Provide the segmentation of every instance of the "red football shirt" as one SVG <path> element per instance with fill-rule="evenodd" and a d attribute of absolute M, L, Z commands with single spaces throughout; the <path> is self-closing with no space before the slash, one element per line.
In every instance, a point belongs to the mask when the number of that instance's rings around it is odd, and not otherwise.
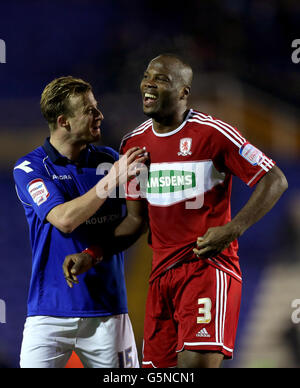
<path fill-rule="evenodd" d="M 163 272 L 175 265 L 178 261 L 195 257 L 192 250 L 196 245 L 197 237 L 203 236 L 210 227 L 225 225 L 231 220 L 231 212 L 230 201 L 232 181 L 232 175 L 236 175 L 251 187 L 257 183 L 261 177 L 274 166 L 274 162 L 246 140 L 237 129 L 222 121 L 200 112 L 191 109 L 183 123 L 177 129 L 164 134 L 156 133 L 152 125 L 152 118 L 146 121 L 123 138 L 120 153 L 124 154 L 128 149 L 134 146 L 145 147 L 150 159 L 150 165 L 147 177 L 141 180 L 140 184 L 141 188 L 132 180 L 127 187 L 127 200 L 147 200 L 150 225 L 150 244 L 153 250 L 152 271 L 150 277 L 150 281 Z M 209 263 L 241 281 L 241 274 L 238 255 L 238 243 L 236 239 L 219 255 L 206 259 Z"/>

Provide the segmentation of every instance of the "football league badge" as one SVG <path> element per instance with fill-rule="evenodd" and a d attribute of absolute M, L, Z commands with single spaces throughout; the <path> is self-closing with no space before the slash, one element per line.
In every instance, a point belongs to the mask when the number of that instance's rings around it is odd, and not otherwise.
<path fill-rule="evenodd" d="M 192 142 L 192 138 L 184 138 L 180 139 L 180 146 L 179 144 L 180 151 L 178 152 L 178 156 L 187 156 L 192 154 L 191 150 Z"/>

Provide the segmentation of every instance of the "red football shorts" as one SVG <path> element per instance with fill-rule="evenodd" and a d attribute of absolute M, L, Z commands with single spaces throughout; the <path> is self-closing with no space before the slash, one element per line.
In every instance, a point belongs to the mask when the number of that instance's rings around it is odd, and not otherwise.
<path fill-rule="evenodd" d="M 199 259 L 181 264 L 167 271 L 150 283 L 148 293 L 144 328 L 143 367 L 155 367 L 160 368 L 175 367 L 177 363 L 177 353 L 184 350 L 196 350 L 221 352 L 227 358 L 232 358 L 240 308 L 242 284 L 234 278 L 209 264 L 204 260 Z"/>

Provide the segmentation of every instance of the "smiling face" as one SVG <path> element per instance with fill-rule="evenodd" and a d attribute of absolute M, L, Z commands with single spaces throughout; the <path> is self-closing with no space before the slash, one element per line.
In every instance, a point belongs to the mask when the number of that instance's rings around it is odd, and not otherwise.
<path fill-rule="evenodd" d="M 98 108 L 96 99 L 91 91 L 82 94 L 70 96 L 69 101 L 70 111 L 73 113 L 65 119 L 68 127 L 70 137 L 73 142 L 91 143 L 99 140 L 101 135 L 100 131 L 100 127 L 101 123 L 104 118 L 102 113 Z"/>
<path fill-rule="evenodd" d="M 187 99 L 190 91 L 190 87 L 192 76 L 192 71 L 190 67 L 182 63 L 179 59 L 174 56 L 168 55 L 161 55 L 150 62 L 145 72 L 140 86 L 143 100 L 143 110 L 146 115 L 153 118 L 158 121 L 161 119 L 175 115 L 178 110 L 182 108 L 186 109 Z"/>

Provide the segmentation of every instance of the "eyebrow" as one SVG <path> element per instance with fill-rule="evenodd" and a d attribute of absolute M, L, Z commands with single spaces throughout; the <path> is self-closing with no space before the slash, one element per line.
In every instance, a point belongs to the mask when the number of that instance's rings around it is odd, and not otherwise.
<path fill-rule="evenodd" d="M 85 110 L 86 109 L 93 108 L 95 107 L 98 108 L 98 101 L 96 101 L 96 104 L 91 104 L 89 103 L 88 105 L 84 105 Z"/>
<path fill-rule="evenodd" d="M 172 78 L 168 75 L 164 73 L 155 73 L 156 76 L 163 76 L 169 79 L 170 79 Z M 150 73 L 146 70 L 144 73 L 145 74 L 143 75 L 148 74 Z"/>

